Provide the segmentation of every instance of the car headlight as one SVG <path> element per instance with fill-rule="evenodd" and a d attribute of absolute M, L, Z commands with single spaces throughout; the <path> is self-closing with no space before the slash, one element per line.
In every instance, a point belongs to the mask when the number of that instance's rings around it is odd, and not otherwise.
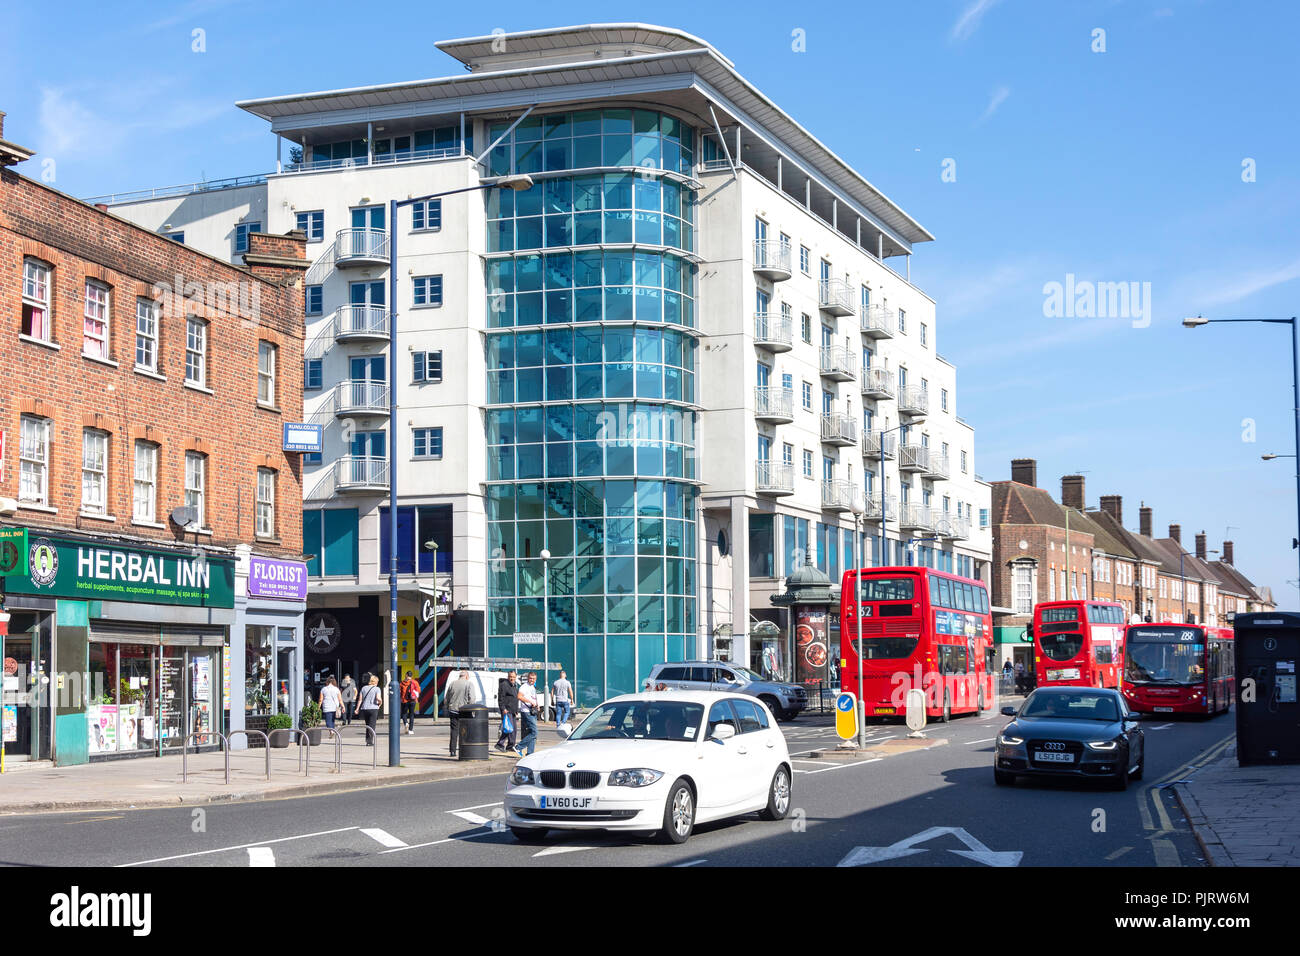
<path fill-rule="evenodd" d="M 519 786 L 533 784 L 535 781 L 533 771 L 529 768 L 517 766 L 514 770 L 509 779 L 512 785 Z"/>
<path fill-rule="evenodd" d="M 610 786 L 618 786 L 639 788 L 651 785 L 661 779 L 664 774 L 660 771 L 644 768 L 616 770 L 610 774 L 608 782 Z"/>
<path fill-rule="evenodd" d="M 1099 751 L 1112 751 L 1117 748 L 1118 742 L 1114 740 L 1108 741 L 1091 741 L 1087 744 L 1089 748 Z"/>
<path fill-rule="evenodd" d="M 998 743 L 1008 746 L 1018 746 L 1024 744 L 1024 739 L 1019 737 L 1003 734 L 998 737 Z"/>

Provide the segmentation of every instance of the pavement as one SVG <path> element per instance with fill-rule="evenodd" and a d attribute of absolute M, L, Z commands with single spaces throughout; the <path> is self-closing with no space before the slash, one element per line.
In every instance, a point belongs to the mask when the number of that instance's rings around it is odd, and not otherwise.
<path fill-rule="evenodd" d="M 226 757 L 219 751 L 188 754 L 188 779 L 184 781 L 181 755 L 112 760 L 74 766 L 8 764 L 0 782 L 0 815 L 47 812 L 158 807 L 275 799 L 441 780 L 496 773 L 513 766 L 516 757 L 491 750 L 489 761 L 462 761 L 448 756 L 449 721 L 417 718 L 414 735 L 401 734 L 401 766 L 388 768 L 387 721 L 380 722 L 378 746 L 366 747 L 364 723 L 356 722 L 340 729 L 336 768 L 336 746 L 330 737 L 318 747 L 271 749 L 269 780 L 265 748 L 235 750 L 229 755 L 230 783 L 225 782 Z M 552 723 L 539 726 L 537 751 L 560 743 Z M 498 726 L 495 719 L 490 726 L 489 745 L 495 744 Z"/>
<path fill-rule="evenodd" d="M 1174 786 L 1175 792 L 1210 865 L 1220 867 L 1261 866 L 1300 866 L 1300 765 L 1238 766 L 1235 744 L 1229 744 L 1215 757 Z"/>

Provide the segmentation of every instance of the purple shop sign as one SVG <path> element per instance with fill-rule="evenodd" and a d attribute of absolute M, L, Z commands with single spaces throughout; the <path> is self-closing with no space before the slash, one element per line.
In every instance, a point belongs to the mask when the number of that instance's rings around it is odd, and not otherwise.
<path fill-rule="evenodd" d="M 248 581 L 248 596 L 299 601 L 305 601 L 307 593 L 307 580 L 306 565 L 301 562 L 286 561 L 254 556 L 250 556 L 250 563 Z"/>

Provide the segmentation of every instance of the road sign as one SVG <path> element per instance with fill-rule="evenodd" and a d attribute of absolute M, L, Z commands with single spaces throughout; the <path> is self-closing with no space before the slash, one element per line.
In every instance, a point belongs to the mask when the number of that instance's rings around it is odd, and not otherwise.
<path fill-rule="evenodd" d="M 849 692 L 843 692 L 836 698 L 836 732 L 841 739 L 848 740 L 855 739 L 858 734 L 858 710 L 856 696 Z"/>
<path fill-rule="evenodd" d="M 912 836 L 883 847 L 856 847 L 838 863 L 841 868 L 888 861 L 928 851 L 915 848 L 917 844 L 924 843 L 942 835 L 952 835 L 966 845 L 967 850 L 949 850 L 955 854 L 994 867 L 1018 867 L 1023 855 L 1023 851 L 993 851 L 961 827 L 931 827 Z"/>
<path fill-rule="evenodd" d="M 523 644 L 543 644 L 545 639 L 543 632 L 516 632 L 514 635 L 514 642 L 516 645 Z"/>

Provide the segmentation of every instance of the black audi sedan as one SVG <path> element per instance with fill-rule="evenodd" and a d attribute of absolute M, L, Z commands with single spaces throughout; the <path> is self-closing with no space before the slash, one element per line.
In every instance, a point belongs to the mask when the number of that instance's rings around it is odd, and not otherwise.
<path fill-rule="evenodd" d="M 995 751 L 994 778 L 998 785 L 1013 785 L 1018 776 L 1043 776 L 1097 778 L 1107 779 L 1114 789 L 1125 790 L 1130 779 L 1141 780 L 1144 770 L 1144 735 L 1138 724 L 1138 716 L 1130 711 L 1118 690 L 1065 686 L 1036 688 L 1025 700 L 1018 711 L 1008 706 L 1001 713 L 1014 718 L 998 735 Z"/>

